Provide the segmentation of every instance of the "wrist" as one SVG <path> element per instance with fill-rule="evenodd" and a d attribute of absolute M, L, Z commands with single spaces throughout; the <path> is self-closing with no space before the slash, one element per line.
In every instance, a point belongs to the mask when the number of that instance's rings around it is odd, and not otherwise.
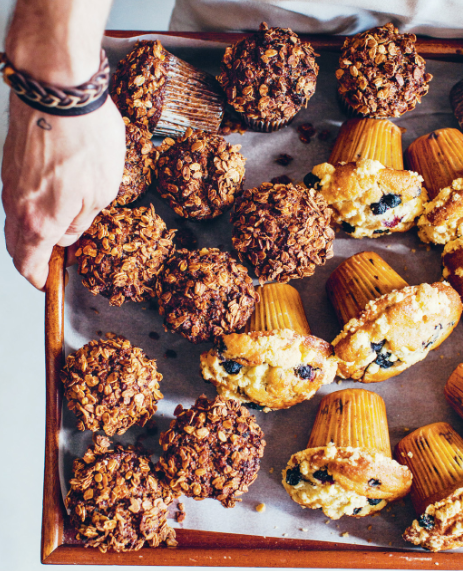
<path fill-rule="evenodd" d="M 87 81 L 99 69 L 101 42 L 107 13 L 102 8 L 110 6 L 109 0 L 98 0 L 95 7 L 91 7 L 88 0 L 61 0 L 57 3 L 49 0 L 18 0 L 11 26 L 6 39 L 6 53 L 13 66 L 20 71 L 26 72 L 35 79 L 61 86 L 77 86 Z"/>

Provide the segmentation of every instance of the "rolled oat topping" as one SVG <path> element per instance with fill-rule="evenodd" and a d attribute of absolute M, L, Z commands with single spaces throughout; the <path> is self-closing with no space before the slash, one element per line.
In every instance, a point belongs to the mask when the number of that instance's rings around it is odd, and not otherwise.
<path fill-rule="evenodd" d="M 110 299 L 110 305 L 120 306 L 126 299 L 139 302 L 147 300 L 155 296 L 154 288 L 157 277 L 163 268 L 164 261 L 172 254 L 174 230 L 167 230 L 165 223 L 155 212 L 153 205 L 131 209 L 111 207 L 102 211 L 95 219 L 90 227 L 79 240 L 76 255 L 78 262 L 78 271 L 83 277 L 83 284 L 95 295 L 100 294 Z"/>
<path fill-rule="evenodd" d="M 315 54 L 310 44 L 302 43 L 298 36 L 290 29 L 276 28 L 268 28 L 267 24 L 262 23 L 259 31 L 227 48 L 222 60 L 221 72 L 217 79 L 226 93 L 228 101 L 236 111 L 245 114 L 247 119 L 261 121 L 275 121 L 280 120 L 289 121 L 308 101 L 314 93 L 319 66 L 315 62 Z"/>
<path fill-rule="evenodd" d="M 211 402 L 203 394 L 190 409 L 183 409 L 182 405 L 178 405 L 174 413 L 177 418 L 172 421 L 168 431 L 161 434 L 160 443 L 163 449 L 162 455 L 155 469 L 162 484 L 169 487 L 175 496 L 184 495 L 199 500 L 210 498 L 218 499 L 225 507 L 234 507 L 237 501 L 236 497 L 246 492 L 257 476 L 265 445 L 264 434 L 246 408 L 236 400 L 217 397 Z"/>
<path fill-rule="evenodd" d="M 130 122 L 129 118 L 125 117 L 123 119 L 126 126 L 126 152 L 124 169 L 122 181 L 118 191 L 118 195 L 113 203 L 114 206 L 129 204 L 145 193 L 151 182 L 151 170 L 155 168 L 153 159 L 156 157 L 156 151 L 151 140 L 151 134 L 147 131 L 138 127 Z"/>
<path fill-rule="evenodd" d="M 111 96 L 122 115 L 129 117 L 131 121 L 153 132 L 161 116 L 163 97 L 163 87 L 166 81 L 167 71 L 165 62 L 167 53 L 159 41 L 149 41 L 143 40 L 137 42 L 132 50 L 119 64 L 113 78 Z"/>
<path fill-rule="evenodd" d="M 190 341 L 196 343 L 213 340 L 223 334 L 230 333 L 242 328 L 252 313 L 258 297 L 246 269 L 235 261 L 230 255 L 215 248 L 190 251 L 181 248 L 167 263 L 164 271 L 156 286 L 160 314 L 165 316 L 165 329 L 177 332 Z"/>
<path fill-rule="evenodd" d="M 108 333 L 107 340 L 91 341 L 67 357 L 65 366 L 62 371 L 61 377 L 65 387 L 65 395 L 68 401 L 68 408 L 75 413 L 78 419 L 77 428 L 83 430 L 87 429 L 93 431 L 104 430 L 108 436 L 125 433 L 127 429 L 136 424 L 144 426 L 157 410 L 157 402 L 164 397 L 159 390 L 159 384 L 163 376 L 158 373 L 155 360 L 148 359 L 142 349 L 135 347 L 124 337 Z"/>
<path fill-rule="evenodd" d="M 375 28 L 346 39 L 343 46 L 338 69 L 336 73 L 339 93 L 345 102 L 357 112 L 362 115 L 375 118 L 398 117 L 415 107 L 428 92 L 432 75 L 425 72 L 425 60 L 417 54 L 415 46 L 416 38 L 415 34 L 400 34 L 391 22 L 384 26 Z"/>
<path fill-rule="evenodd" d="M 161 148 L 165 149 L 156 165 L 156 174 L 158 178 L 158 191 L 178 215 L 199 220 L 213 218 L 220 215 L 233 204 L 235 193 L 241 189 L 244 177 L 246 160 L 239 152 L 241 145 L 230 145 L 224 138 L 188 128 L 184 135 L 175 141 L 170 138 L 166 138 Z"/>
<path fill-rule="evenodd" d="M 234 226 L 232 242 L 241 261 L 248 260 L 253 265 L 260 282 L 273 281 L 283 282 L 312 275 L 317 265 L 323 265 L 325 261 L 333 256 L 334 231 L 330 227 L 332 213 L 323 197 L 313 189 L 308 189 L 292 184 L 273 184 L 266 182 L 259 187 L 243 191 L 236 200 L 232 220 Z"/>
<path fill-rule="evenodd" d="M 111 443 L 108 438 L 96 435 L 94 439 L 94 445 L 88 449 L 83 458 L 74 460 L 74 476 L 70 482 L 71 488 L 65 500 L 65 504 L 70 513 L 72 523 L 78 531 L 77 539 L 84 539 L 86 547 L 96 547 L 105 552 L 111 549 L 117 552 L 135 551 L 141 549 L 145 543 L 153 548 L 164 542 L 169 546 L 176 546 L 175 531 L 167 525 L 167 507 L 172 501 L 172 497 L 167 489 L 162 488 L 152 472 L 152 466 L 148 457 L 137 453 L 131 446 L 125 449 L 119 444 L 110 450 Z"/>

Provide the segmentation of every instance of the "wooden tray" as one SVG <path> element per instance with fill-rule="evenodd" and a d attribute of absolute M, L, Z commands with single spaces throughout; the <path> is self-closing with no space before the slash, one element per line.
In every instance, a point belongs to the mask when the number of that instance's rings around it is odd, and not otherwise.
<path fill-rule="evenodd" d="M 64 343 L 65 249 L 55 246 L 50 263 L 50 272 L 46 287 L 45 316 L 46 395 L 46 429 L 41 561 L 47 564 L 151 565 L 195 566 L 289 567 L 416 569 L 451 569 L 459 570 L 463 568 L 463 553 L 445 553 L 433 554 L 422 551 L 396 550 L 328 542 L 260 537 L 245 535 L 218 533 L 189 530 L 177 530 L 178 548 L 144 548 L 140 551 L 124 553 L 109 552 L 105 554 L 96 549 L 84 547 L 82 543 L 76 541 L 74 530 L 70 524 L 62 499 L 59 479 L 58 458 L 59 431 L 61 422 L 62 390 L 60 371 L 63 365 Z M 426 58 L 439 59 L 449 61 L 463 61 L 463 40 L 448 40 L 417 38 L 417 51 Z M 311 42 L 316 51 L 338 51 L 343 44 L 344 36 L 301 36 Z M 171 33 L 171 35 L 230 43 L 244 36 L 244 34 L 204 33 Z M 106 35 L 114 37 L 131 37 L 151 32 L 135 31 L 108 31 Z"/>

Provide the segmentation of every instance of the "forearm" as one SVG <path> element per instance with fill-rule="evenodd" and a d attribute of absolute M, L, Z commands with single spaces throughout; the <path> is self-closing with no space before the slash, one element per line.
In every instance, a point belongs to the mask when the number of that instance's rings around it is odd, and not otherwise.
<path fill-rule="evenodd" d="M 37 79 L 60 85 L 77 85 L 88 80 L 98 69 L 100 58 L 101 41 L 112 0 L 18 0 L 6 41 L 6 51 L 10 60 L 17 69 L 28 72 Z"/>

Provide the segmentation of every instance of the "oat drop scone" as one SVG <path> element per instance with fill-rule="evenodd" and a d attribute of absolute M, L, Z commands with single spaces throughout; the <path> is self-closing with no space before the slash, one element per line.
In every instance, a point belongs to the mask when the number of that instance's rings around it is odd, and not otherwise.
<path fill-rule="evenodd" d="M 438 422 L 420 428 L 408 435 L 398 443 L 395 454 L 398 461 L 408 466 L 413 474 L 411 497 L 417 517 L 405 531 L 403 537 L 406 541 L 434 552 L 462 547 L 463 543 L 463 440 L 451 426 L 444 422 Z"/>
<path fill-rule="evenodd" d="M 313 167 L 311 180 L 314 187 L 321 193 L 332 210 L 334 222 L 354 238 L 366 237 L 375 238 L 395 232 L 405 232 L 413 226 L 416 218 L 422 214 L 427 197 L 426 191 L 422 186 L 422 177 L 415 172 L 387 168 L 377 160 L 363 159 L 354 162 L 334 165 L 326 163 Z"/>
<path fill-rule="evenodd" d="M 94 434 L 94 444 L 86 452 L 83 457 L 75 459 L 73 467 L 74 476 L 70 481 L 70 489 L 64 502 L 77 533 L 77 539 L 83 539 L 86 547 L 95 547 L 104 553 L 111 549 L 117 552 L 137 551 L 145 545 L 156 547 L 163 543 L 174 548 L 177 544 L 175 531 L 167 523 L 167 509 L 172 500 L 172 495 L 168 489 L 162 487 L 154 474 L 152 465 L 148 456 L 137 452 L 131 445 L 126 448 L 118 444 L 112 447 L 109 438 Z"/>
<path fill-rule="evenodd" d="M 283 472 L 283 485 L 293 501 L 305 508 L 321 509 L 326 516 L 336 520 L 343 516 L 365 517 L 381 510 L 389 503 L 407 494 L 411 485 L 411 472 L 392 459 L 384 400 L 379 395 L 361 389 L 349 389 L 329 394 L 322 399 L 306 450 L 294 454 Z"/>
<path fill-rule="evenodd" d="M 160 442 L 163 452 L 155 468 L 157 474 L 164 487 L 168 488 L 175 497 L 182 495 L 199 500 L 210 498 L 220 501 L 224 507 L 234 507 L 240 495 L 246 492 L 257 477 L 265 445 L 264 434 L 252 415 L 238 401 L 217 396 L 214 400 L 209 400 L 202 394 L 191 408 L 185 409 L 179 404 L 174 412 L 175 418 L 166 432 L 161 433 Z"/>
<path fill-rule="evenodd" d="M 426 72 L 425 61 L 416 51 L 416 36 L 412 34 L 401 34 L 392 22 L 346 38 L 342 47 L 336 77 L 338 81 L 338 92 L 341 100 L 348 111 L 366 117 L 376 118 L 399 117 L 419 104 L 423 96 L 427 94 L 432 75 Z"/>

